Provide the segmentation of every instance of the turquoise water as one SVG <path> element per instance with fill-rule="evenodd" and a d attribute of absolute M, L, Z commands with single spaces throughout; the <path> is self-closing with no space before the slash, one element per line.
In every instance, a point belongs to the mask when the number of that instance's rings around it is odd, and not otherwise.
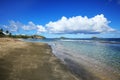
<path fill-rule="evenodd" d="M 82 66 L 86 67 L 86 71 L 87 70 L 93 74 L 95 74 L 99 73 L 100 78 L 101 76 L 107 79 L 104 80 L 120 80 L 120 44 L 101 43 L 97 41 L 83 40 L 61 40 L 63 41 L 59 41 L 55 42 L 55 46 L 54 44 L 53 47 L 55 50 L 56 55 L 64 61 L 66 58 L 73 61 L 78 64 L 82 65 Z"/>
<path fill-rule="evenodd" d="M 94 42 L 89 42 L 73 41 L 63 41 L 59 42 L 63 48 L 67 50 L 65 51 L 69 50 L 70 53 L 69 54 L 78 56 L 80 55 L 84 55 L 91 58 L 95 58 L 94 59 L 106 64 L 116 68 L 119 70 L 120 70 L 120 45 L 118 44 L 109 44 Z"/>
<path fill-rule="evenodd" d="M 43 42 L 47 43 L 52 46 L 53 52 L 54 54 L 66 64 L 70 67 L 72 71 L 78 74 L 78 76 L 83 77 L 83 80 L 116 80 L 120 80 L 120 44 L 112 44 L 108 42 L 106 43 L 102 43 L 98 41 L 90 40 L 42 40 L 44 41 L 36 40 L 29 40 L 27 41 L 38 42 Z M 92 77 L 92 79 L 91 78 L 94 74 L 95 78 Z M 96 79 L 96 77 L 98 77 L 101 79 Z M 90 73 L 89 76 L 90 77 L 88 77 L 88 73 Z M 82 72 L 82 69 L 84 73 L 80 73 Z M 85 72 L 86 70 L 86 74 Z M 86 78 L 87 76 L 88 78 Z"/>

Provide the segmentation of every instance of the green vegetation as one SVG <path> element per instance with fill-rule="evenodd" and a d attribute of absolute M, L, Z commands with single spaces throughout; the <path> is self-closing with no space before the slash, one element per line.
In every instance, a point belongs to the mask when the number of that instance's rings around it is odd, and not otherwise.
<path fill-rule="evenodd" d="M 6 35 L 3 33 L 3 29 L 0 29 L 0 37 L 4 37 Z"/>
<path fill-rule="evenodd" d="M 97 41 L 101 41 L 102 39 L 103 38 L 93 36 L 91 39 Z"/>
<path fill-rule="evenodd" d="M 61 36 L 60 39 L 68 39 L 65 37 Z"/>
<path fill-rule="evenodd" d="M 98 39 L 98 37 L 93 36 L 92 39 Z"/>
<path fill-rule="evenodd" d="M 9 32 L 10 31 L 6 30 L 6 34 L 9 34 Z"/>
<path fill-rule="evenodd" d="M 12 38 L 22 38 L 27 39 L 28 38 L 41 39 L 45 39 L 45 37 L 44 36 L 34 35 L 30 36 L 26 35 L 11 35 Z"/>
<path fill-rule="evenodd" d="M 11 34 L 8 30 L 4 31 L 3 29 L 0 29 L 0 37 L 11 37 L 12 36 L 12 32 Z"/>
<path fill-rule="evenodd" d="M 29 38 L 41 39 L 45 39 L 45 37 L 44 36 L 36 35 L 29 35 L 31 36 L 27 35 L 11 35 L 13 34 L 8 31 L 9 30 L 3 31 L 3 29 L 0 29 L 0 37 L 5 37 L 18 38 L 22 38 L 26 39 Z"/>
<path fill-rule="evenodd" d="M 46 37 L 38 35 L 33 35 L 30 37 L 34 38 L 39 39 L 45 39 Z"/>

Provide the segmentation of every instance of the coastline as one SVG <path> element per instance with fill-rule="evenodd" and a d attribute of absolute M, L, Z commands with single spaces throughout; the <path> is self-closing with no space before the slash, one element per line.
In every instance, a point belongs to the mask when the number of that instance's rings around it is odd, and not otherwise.
<path fill-rule="evenodd" d="M 55 55 L 65 63 L 72 72 L 73 73 L 75 74 L 83 80 L 120 80 L 120 77 L 119 70 L 114 70 L 118 68 L 114 68 L 106 64 L 101 62 L 102 61 L 99 61 L 94 58 L 89 57 L 85 55 L 79 54 L 78 56 L 75 52 L 74 54 L 74 51 L 72 53 L 72 49 L 73 50 L 78 50 L 74 48 L 70 48 L 75 45 L 70 46 L 72 44 L 67 44 L 65 45 L 64 41 L 63 43 L 59 42 L 61 43 L 54 43 L 54 46 L 52 43 L 52 47 Z M 70 47 L 66 47 L 69 45 Z M 78 47 L 77 44 L 76 46 Z"/>
<path fill-rule="evenodd" d="M 81 80 L 79 79 L 71 73 L 69 69 L 58 59 L 52 54 L 52 50 L 50 46 L 48 44 L 42 43 L 38 43 L 26 42 L 15 39 L 7 38 L 0 38 L 0 79 L 3 80 L 42 80 L 40 79 L 45 80 Z"/>

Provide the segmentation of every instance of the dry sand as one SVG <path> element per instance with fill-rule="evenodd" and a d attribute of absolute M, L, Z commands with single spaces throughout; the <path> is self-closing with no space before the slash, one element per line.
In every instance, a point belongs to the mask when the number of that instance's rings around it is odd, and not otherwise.
<path fill-rule="evenodd" d="M 80 80 L 70 72 L 67 67 L 58 60 L 52 53 L 50 46 L 49 46 L 46 44 L 41 43 L 37 43 L 23 42 L 15 39 L 5 38 L 0 38 L 0 80 Z"/>

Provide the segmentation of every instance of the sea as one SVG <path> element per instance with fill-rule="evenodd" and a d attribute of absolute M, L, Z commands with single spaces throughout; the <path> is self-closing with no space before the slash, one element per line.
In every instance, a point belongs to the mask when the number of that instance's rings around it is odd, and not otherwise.
<path fill-rule="evenodd" d="M 120 80 L 120 38 L 110 38 L 94 39 L 82 38 L 84 39 L 78 38 L 61 39 L 53 38 L 49 38 L 47 39 L 24 39 L 24 41 L 31 42 L 40 42 L 49 44 L 51 47 L 54 55 L 64 63 L 70 70 L 70 71 L 78 77 L 79 77 L 80 80 Z"/>

